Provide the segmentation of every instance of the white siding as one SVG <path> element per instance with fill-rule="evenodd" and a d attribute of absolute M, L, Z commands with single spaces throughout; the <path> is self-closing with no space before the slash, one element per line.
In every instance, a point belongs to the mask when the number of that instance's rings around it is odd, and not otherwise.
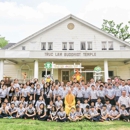
<path fill-rule="evenodd" d="M 69 19 L 52 28 L 46 31 L 38 36 L 37 36 L 19 46 L 13 49 L 17 50 L 21 50 L 21 46 L 26 46 L 26 50 L 32 50 L 31 46 L 30 48 L 30 43 L 34 42 L 33 43 L 34 47 L 35 45 L 35 50 L 41 50 L 41 42 L 53 42 L 53 50 L 62 50 L 62 42 L 68 42 L 66 43 L 73 42 L 74 42 L 74 49 L 75 51 L 80 50 L 80 43 L 81 41 L 85 41 L 87 44 L 87 41 L 92 41 L 93 45 L 93 50 L 101 50 L 102 48 L 101 42 L 104 41 L 113 41 L 114 46 L 114 50 L 120 50 L 120 46 L 125 44 L 123 44 L 103 34 L 98 32 L 87 26 L 73 19 Z M 73 30 L 69 30 L 67 27 L 68 23 L 74 23 L 75 26 Z M 130 49 L 130 47 L 126 47 L 126 49 Z"/>

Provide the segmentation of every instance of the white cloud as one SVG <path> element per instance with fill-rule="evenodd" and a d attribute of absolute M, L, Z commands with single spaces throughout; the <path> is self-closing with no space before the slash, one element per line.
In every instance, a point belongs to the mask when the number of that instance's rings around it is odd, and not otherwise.
<path fill-rule="evenodd" d="M 129 4 L 130 6 L 130 0 L 91 0 L 79 13 L 78 15 L 79 17 L 84 19 L 89 22 L 99 27 L 101 27 L 101 25 L 103 21 L 103 19 L 113 20 L 118 23 L 122 22 L 127 23 L 130 19 L 130 9 Z"/>
<path fill-rule="evenodd" d="M 18 36 L 14 37 L 7 35 L 7 39 L 14 42 L 21 40 L 23 38 L 28 37 L 26 36 L 30 35 L 36 31 L 37 31 L 47 24 L 50 24 L 54 17 L 62 17 L 69 14 L 70 13 L 68 9 L 66 7 L 58 5 L 51 4 L 46 2 L 43 2 L 36 6 L 36 8 L 20 4 L 20 5 L 14 2 L 0 2 L 0 25 L 1 35 L 6 37 L 6 34 L 13 33 L 14 33 L 14 35 L 21 35 L 21 39 L 16 39 L 18 38 L 16 37 Z M 17 37 L 19 38 L 19 36 Z M 17 34 L 16 33 L 17 31 Z"/>

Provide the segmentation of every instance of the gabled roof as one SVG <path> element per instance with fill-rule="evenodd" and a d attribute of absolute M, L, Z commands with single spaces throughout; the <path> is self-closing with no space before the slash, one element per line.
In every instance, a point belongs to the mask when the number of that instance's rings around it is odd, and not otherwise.
<path fill-rule="evenodd" d="M 9 43 L 4 47 L 3 46 L 2 50 L 8 49 L 17 43 Z"/>
<path fill-rule="evenodd" d="M 71 14 L 69 15 L 68 15 L 65 17 L 57 21 L 52 24 L 51 24 L 48 26 L 42 29 L 31 35 L 20 41 L 16 44 L 15 44 L 8 49 L 12 49 L 12 48 L 16 47 L 24 42 L 27 42 L 25 41 L 29 40 L 34 37 L 44 32 L 45 31 L 46 31 L 51 28 L 57 25 L 70 18 L 74 19 L 78 21 L 83 24 L 84 24 L 89 27 L 101 33 L 114 39 L 124 44 L 125 45 L 129 46 L 130 48 L 130 44 L 129 43 L 122 40 L 108 33 L 107 33 L 99 28 L 81 19 Z"/>

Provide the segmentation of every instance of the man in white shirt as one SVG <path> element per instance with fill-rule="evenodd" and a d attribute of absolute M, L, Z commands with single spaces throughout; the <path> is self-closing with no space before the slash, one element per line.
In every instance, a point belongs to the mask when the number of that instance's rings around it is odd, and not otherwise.
<path fill-rule="evenodd" d="M 126 109 L 129 113 L 130 103 L 130 96 L 129 98 L 126 94 L 126 91 L 124 89 L 122 92 L 122 96 L 120 97 L 118 101 L 119 105 L 119 108 L 121 108 L 121 105 L 125 105 L 126 107 Z"/>

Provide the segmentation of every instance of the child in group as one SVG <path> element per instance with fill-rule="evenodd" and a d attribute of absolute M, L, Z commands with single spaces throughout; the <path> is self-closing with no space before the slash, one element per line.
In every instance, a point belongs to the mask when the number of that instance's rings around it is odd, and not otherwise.
<path fill-rule="evenodd" d="M 28 90 L 29 90 L 29 95 L 33 97 L 34 101 L 35 99 L 36 92 L 34 87 L 35 85 L 36 84 L 32 83 L 31 82 L 30 87 Z"/>
<path fill-rule="evenodd" d="M 84 103 L 82 104 L 83 112 L 86 108 L 86 106 L 89 106 L 88 101 L 87 99 L 84 99 Z"/>
<path fill-rule="evenodd" d="M 106 99 L 105 104 L 107 106 L 107 110 L 110 112 L 112 104 L 111 106 L 109 99 Z"/>
<path fill-rule="evenodd" d="M 101 118 L 105 121 L 109 121 L 109 113 L 107 109 L 107 106 L 105 105 L 103 105 L 101 111 Z"/>
<path fill-rule="evenodd" d="M 6 98 L 4 100 L 5 104 L 6 102 L 6 107 L 9 108 L 10 106 L 9 100 Z"/>
<path fill-rule="evenodd" d="M 97 109 L 98 113 L 101 113 L 101 109 L 103 105 L 101 102 L 101 100 L 102 99 L 98 98 L 96 104 L 95 102 L 96 111 Z"/>
<path fill-rule="evenodd" d="M 57 96 L 57 101 L 55 101 L 56 110 L 58 111 L 63 105 L 63 101 L 62 101 L 60 96 Z"/>
<path fill-rule="evenodd" d="M 50 101 L 49 105 L 47 105 L 47 114 L 49 117 L 50 114 L 50 110 L 51 112 L 53 105 L 54 107 L 53 101 Z"/>
<path fill-rule="evenodd" d="M 19 103 L 23 103 L 23 107 L 26 108 L 27 106 L 27 102 L 25 101 L 25 97 L 23 96 L 19 102 Z"/>
<path fill-rule="evenodd" d="M 12 97 L 14 96 L 15 92 L 15 90 L 13 86 L 12 86 L 8 88 L 8 97 L 9 101 L 12 101 Z"/>
<path fill-rule="evenodd" d="M 91 102 L 90 107 L 94 107 L 96 109 L 94 102 Z"/>
<path fill-rule="evenodd" d="M 58 116 L 57 121 L 60 122 L 66 122 L 67 120 L 66 116 L 66 112 L 65 112 L 63 107 L 61 107 L 59 112 L 57 114 Z"/>
<path fill-rule="evenodd" d="M 76 112 L 75 112 L 77 120 L 80 121 L 83 119 L 83 114 L 79 106 L 76 106 Z"/>
<path fill-rule="evenodd" d="M 74 122 L 77 121 L 78 118 L 76 117 L 75 108 L 73 107 L 72 106 L 71 111 L 69 114 L 68 118 L 69 120 Z"/>
<path fill-rule="evenodd" d="M 21 96 L 25 98 L 25 102 L 26 101 L 28 100 L 29 92 L 26 84 L 24 84 L 23 89 L 21 91 Z"/>
<path fill-rule="evenodd" d="M 90 120 L 91 118 L 91 117 L 89 113 L 89 106 L 86 106 L 86 107 L 83 113 L 84 117 L 86 120 Z"/>
<path fill-rule="evenodd" d="M 5 102 L 4 103 L 3 101 L 2 106 L 0 109 L 0 118 L 7 118 L 8 116 L 8 110 L 7 106 Z"/>
<path fill-rule="evenodd" d="M 34 121 L 36 114 L 35 108 L 34 108 L 32 103 L 30 103 L 28 107 L 26 109 L 25 113 L 25 117 L 23 118 L 28 119 L 33 119 Z"/>
<path fill-rule="evenodd" d="M 25 110 L 24 106 L 23 108 L 23 103 L 20 103 L 19 106 L 18 110 L 17 108 L 17 113 L 16 118 L 24 118 Z"/>
<path fill-rule="evenodd" d="M 46 121 L 47 119 L 46 111 L 45 106 L 43 103 L 41 103 L 37 112 L 37 116 L 38 120 L 42 121 Z"/>
<path fill-rule="evenodd" d="M 127 110 L 126 111 L 126 106 L 125 105 L 121 105 L 121 108 L 119 112 L 120 114 L 120 120 L 126 121 L 129 122 L 130 116 Z"/>
<path fill-rule="evenodd" d="M 102 121 L 101 118 L 100 113 L 98 113 L 96 109 L 92 106 L 89 112 L 90 116 L 90 120 L 93 121 Z"/>
<path fill-rule="evenodd" d="M 35 98 L 37 102 L 42 94 L 43 97 L 43 91 L 41 87 L 40 88 L 40 84 L 37 84 L 36 87 L 36 97 Z"/>
<path fill-rule="evenodd" d="M 11 104 L 12 103 L 14 103 L 15 107 L 17 108 L 19 105 L 19 101 L 17 100 L 17 96 L 13 96 Z"/>
<path fill-rule="evenodd" d="M 10 117 L 8 118 L 16 118 L 17 110 L 17 108 L 16 108 L 14 103 L 11 103 L 11 105 L 9 109 L 8 110 L 8 114 Z"/>
<path fill-rule="evenodd" d="M 111 111 L 109 113 L 109 118 L 113 121 L 114 120 L 118 120 L 120 116 L 120 113 L 117 111 L 115 106 L 113 104 Z"/>
<path fill-rule="evenodd" d="M 37 111 L 38 111 L 40 104 L 43 103 L 45 107 L 46 105 L 44 99 L 43 101 L 43 96 L 40 96 L 38 101 L 37 99 L 35 106 Z"/>
<path fill-rule="evenodd" d="M 29 98 L 28 102 L 27 100 L 27 105 L 31 104 L 29 103 L 33 104 L 33 106 L 34 108 L 35 100 L 33 100 L 33 95 L 30 95 Z"/>
<path fill-rule="evenodd" d="M 77 102 L 76 106 L 79 106 L 80 108 L 81 113 L 83 110 L 83 106 L 80 100 L 77 100 Z"/>
<path fill-rule="evenodd" d="M 15 90 L 15 94 L 14 94 L 17 98 L 18 102 L 20 100 L 21 96 L 20 90 L 19 87 L 16 87 Z"/>
<path fill-rule="evenodd" d="M 57 121 L 58 116 L 57 115 L 56 107 L 54 106 L 53 106 L 51 111 L 50 109 L 50 118 L 49 116 L 48 121 Z"/>

